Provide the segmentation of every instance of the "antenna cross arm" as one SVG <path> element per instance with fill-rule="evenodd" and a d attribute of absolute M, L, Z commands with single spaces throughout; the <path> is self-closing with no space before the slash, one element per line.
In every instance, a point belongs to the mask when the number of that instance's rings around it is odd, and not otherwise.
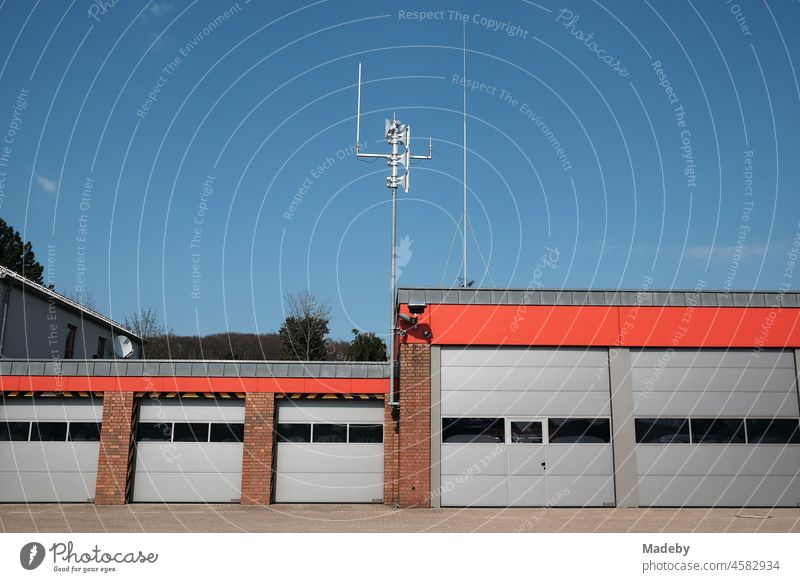
<path fill-rule="evenodd" d="M 355 155 L 360 158 L 387 158 L 391 156 L 391 154 L 385 154 L 363 153 L 359 152 Z"/>

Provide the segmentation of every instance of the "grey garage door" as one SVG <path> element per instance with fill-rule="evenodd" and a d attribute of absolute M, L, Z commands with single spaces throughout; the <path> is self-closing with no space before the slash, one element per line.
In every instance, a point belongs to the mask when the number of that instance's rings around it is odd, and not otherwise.
<path fill-rule="evenodd" d="M 383 422 L 384 412 L 383 401 L 337 400 L 301 400 L 283 399 L 278 406 L 275 493 L 275 502 L 331 502 L 336 503 L 383 502 Z"/>
<path fill-rule="evenodd" d="M 0 408 L 0 502 L 86 502 L 94 499 L 99 449 L 100 424 L 102 419 L 102 401 L 88 398 L 21 398 L 1 400 Z"/>
<path fill-rule="evenodd" d="M 241 483 L 243 448 L 244 401 L 237 399 L 148 399 L 140 403 L 136 450 L 136 462 L 133 492 L 133 501 L 141 502 L 239 502 L 241 495 Z"/>
<path fill-rule="evenodd" d="M 601 349 L 545 348 L 477 348 L 441 347 L 440 404 L 439 426 L 433 426 L 433 435 L 440 435 L 439 483 L 434 483 L 432 488 L 443 506 L 594 506 L 615 505 L 611 437 L 608 365 L 608 351 Z"/>
<path fill-rule="evenodd" d="M 639 503 L 645 506 L 800 506 L 800 426 L 794 357 L 792 353 L 778 350 L 665 350 L 644 349 L 631 351 L 631 375 L 633 387 Z"/>

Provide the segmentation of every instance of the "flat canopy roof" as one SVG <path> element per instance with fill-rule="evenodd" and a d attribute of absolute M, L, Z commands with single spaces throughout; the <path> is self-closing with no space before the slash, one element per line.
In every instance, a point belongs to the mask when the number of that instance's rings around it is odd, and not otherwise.
<path fill-rule="evenodd" d="M 800 292 L 741 291 L 689 290 L 651 290 L 561 289 L 498 289 L 456 288 L 452 289 L 404 287 L 398 289 L 398 304 L 413 303 L 467 305 L 501 305 L 628 306 L 697 306 L 720 307 L 800 307 Z"/>

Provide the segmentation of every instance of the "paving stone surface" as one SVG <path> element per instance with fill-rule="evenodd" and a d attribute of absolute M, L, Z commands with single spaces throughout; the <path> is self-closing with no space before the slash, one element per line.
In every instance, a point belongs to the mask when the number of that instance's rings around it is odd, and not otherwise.
<path fill-rule="evenodd" d="M 524 508 L 502 509 L 477 508 L 465 509 L 401 509 L 380 505 L 283 505 L 257 506 L 182 504 L 135 504 L 124 506 L 98 506 L 87 504 L 38 504 L 30 505 L 2 504 L 0 508 L 0 532 L 406 532 L 778 532 L 800 532 L 800 508 L 760 509 L 614 509 Z"/>

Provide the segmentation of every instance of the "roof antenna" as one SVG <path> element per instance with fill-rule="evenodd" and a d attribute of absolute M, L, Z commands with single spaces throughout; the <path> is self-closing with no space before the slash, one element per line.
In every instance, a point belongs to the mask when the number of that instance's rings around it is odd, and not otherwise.
<path fill-rule="evenodd" d="M 411 133 L 410 126 L 402 123 L 398 120 L 395 113 L 392 120 L 385 119 L 385 139 L 391 147 L 391 152 L 383 154 L 365 153 L 360 152 L 361 71 L 361 62 L 358 66 L 358 80 L 356 154 L 357 158 L 379 158 L 386 159 L 390 168 L 390 174 L 387 178 L 387 186 L 391 192 L 392 211 L 391 226 L 391 262 L 390 297 L 390 405 L 394 406 L 398 405 L 395 388 L 395 340 L 398 334 L 397 319 L 397 307 L 395 294 L 396 280 L 396 204 L 397 188 L 401 185 L 406 193 L 409 189 L 411 160 L 430 160 L 432 156 L 432 139 L 429 138 L 428 154 L 424 155 L 411 155 Z M 398 173 L 398 168 L 401 164 L 405 168 L 402 177 Z M 399 151 L 402 143 L 403 151 Z"/>
<path fill-rule="evenodd" d="M 466 71 L 466 20 L 463 20 L 463 89 L 463 287 L 470 287 L 467 271 L 467 244 L 468 240 L 467 235 L 468 224 L 467 207 L 467 194 L 468 190 L 467 185 L 467 94 Z"/>

